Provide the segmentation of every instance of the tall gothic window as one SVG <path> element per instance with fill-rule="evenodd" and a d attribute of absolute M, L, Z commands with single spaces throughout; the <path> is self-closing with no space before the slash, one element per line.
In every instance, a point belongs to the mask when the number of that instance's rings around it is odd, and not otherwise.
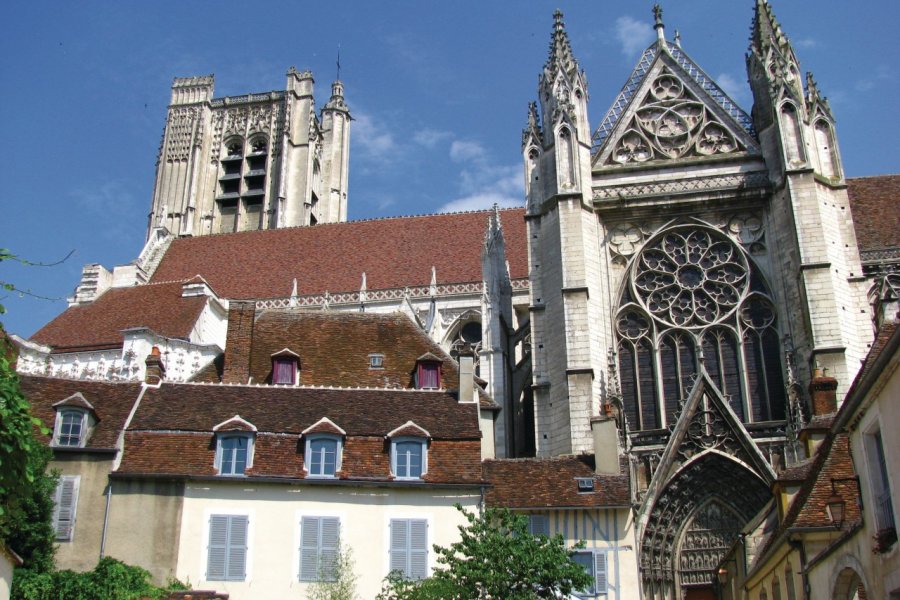
<path fill-rule="evenodd" d="M 618 342 L 620 378 L 626 415 L 632 430 L 660 429 L 673 424 L 681 403 L 685 401 L 700 367 L 704 368 L 725 396 L 737 416 L 744 422 L 783 420 L 785 416 L 785 396 L 780 344 L 773 305 L 761 278 L 742 249 L 718 230 L 691 225 L 673 227 L 651 239 L 637 255 L 629 268 L 616 320 Z"/>

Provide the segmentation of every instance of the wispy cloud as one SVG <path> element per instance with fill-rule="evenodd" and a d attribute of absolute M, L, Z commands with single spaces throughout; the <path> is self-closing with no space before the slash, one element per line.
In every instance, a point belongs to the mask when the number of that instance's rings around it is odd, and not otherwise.
<path fill-rule="evenodd" d="M 874 89 L 884 82 L 893 80 L 895 78 L 895 74 L 892 68 L 886 65 L 879 65 L 871 75 L 863 79 L 857 81 L 854 87 L 859 92 L 868 92 Z"/>
<path fill-rule="evenodd" d="M 737 79 L 728 73 L 721 73 L 716 77 L 716 81 L 726 94 L 742 106 L 746 106 L 749 99 L 747 85 Z"/>
<path fill-rule="evenodd" d="M 450 132 L 426 128 L 414 132 L 412 138 L 414 142 L 428 149 L 432 149 L 442 142 L 451 139 L 454 135 Z"/>
<path fill-rule="evenodd" d="M 367 113 L 356 110 L 354 114 L 353 134 L 351 138 L 354 144 L 354 150 L 360 152 L 362 159 L 375 158 L 382 160 L 389 161 L 397 146 L 393 136 L 387 128 Z"/>
<path fill-rule="evenodd" d="M 90 214 L 95 223 L 102 224 L 95 229 L 100 231 L 103 238 L 116 241 L 129 242 L 133 232 L 131 225 L 134 221 L 140 208 L 131 189 L 122 180 L 109 180 L 92 186 L 74 188 L 70 193 L 74 198 L 76 203 L 83 212 Z"/>
<path fill-rule="evenodd" d="M 459 174 L 460 196 L 447 202 L 439 208 L 437 212 L 447 212 L 485 209 L 497 204 L 502 207 L 521 206 L 523 202 L 524 187 L 520 165 L 499 165 L 492 162 L 488 152 L 481 143 L 471 140 L 453 140 L 449 152 L 451 160 L 462 165 L 462 169 Z"/>
<path fill-rule="evenodd" d="M 653 29 L 649 23 L 645 21 L 640 21 L 629 16 L 623 16 L 616 19 L 615 26 L 615 37 L 620 42 L 622 54 L 630 58 L 648 46 L 651 42 L 653 38 Z"/>
<path fill-rule="evenodd" d="M 812 48 L 818 46 L 818 41 L 813 38 L 805 38 L 794 42 L 794 46 L 801 48 Z"/>

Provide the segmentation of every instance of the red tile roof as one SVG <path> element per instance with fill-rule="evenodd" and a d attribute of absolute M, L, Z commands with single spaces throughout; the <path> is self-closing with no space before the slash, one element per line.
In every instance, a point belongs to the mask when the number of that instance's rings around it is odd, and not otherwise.
<path fill-rule="evenodd" d="M 900 247 L 900 175 L 884 175 L 870 177 L 847 179 L 848 193 L 860 252 Z"/>
<path fill-rule="evenodd" d="M 97 419 L 97 423 L 91 436 L 87 442 L 86 448 L 113 448 L 140 391 L 141 383 L 113 383 L 75 380 L 21 375 L 20 379 L 23 392 L 31 404 L 33 415 L 39 418 L 48 428 L 53 429 L 56 414 L 53 405 L 77 393 L 81 393 L 92 406 Z M 49 442 L 49 436 L 43 436 L 44 441 Z"/>
<path fill-rule="evenodd" d="M 514 508 L 587 508 L 630 506 L 629 479 L 627 475 L 598 475 L 594 473 L 593 455 L 581 455 L 541 459 L 542 458 L 486 460 L 483 464 L 484 477 L 491 485 L 485 494 L 488 506 Z M 591 478 L 594 482 L 594 492 L 578 493 L 576 478 Z"/>
<path fill-rule="evenodd" d="M 388 433 L 412 419 L 431 432 L 425 483 L 477 483 L 481 481 L 480 438 L 477 409 L 469 404 L 459 404 L 453 395 L 443 392 L 388 390 L 362 390 L 183 384 L 163 384 L 160 389 L 147 389 L 125 437 L 125 450 L 119 474 L 190 476 L 214 476 L 215 438 L 213 427 L 237 414 L 257 428 L 253 467 L 246 472 L 248 477 L 302 478 L 304 445 L 300 434 L 325 416 L 346 432 L 342 470 L 338 474 L 340 479 L 390 480 L 390 463 Z"/>
<path fill-rule="evenodd" d="M 358 291 L 365 271 L 368 290 L 424 286 L 430 283 L 432 265 L 436 268 L 438 284 L 482 281 L 481 248 L 490 211 L 480 211 L 351 222 L 175 239 L 152 277 L 153 282 L 183 280 L 200 273 L 222 297 L 240 299 L 288 297 L 292 290 L 292 281 L 296 278 L 299 295 Z M 512 279 L 526 278 L 528 274 L 524 209 L 508 209 L 500 211 Z"/>
<path fill-rule="evenodd" d="M 207 301 L 207 297 L 199 296 L 183 298 L 181 281 L 162 284 L 109 289 L 91 304 L 70 307 L 34 334 L 31 339 L 36 342 L 51 346 L 55 352 L 83 351 L 121 347 L 123 341 L 122 330 L 137 327 L 146 327 L 162 336 L 187 339 Z"/>
<path fill-rule="evenodd" d="M 424 353 L 434 354 L 442 363 L 443 384 L 446 389 L 457 389 L 459 374 L 456 362 L 415 323 L 402 313 L 361 313 L 268 311 L 262 313 L 255 321 L 250 356 L 250 374 L 254 382 L 270 382 L 272 374 L 272 355 L 285 347 L 299 354 L 299 384 L 321 386 L 399 388 L 411 388 L 417 358 Z M 380 354 L 384 356 L 382 368 L 369 369 L 369 354 Z M 226 362 L 235 348 L 226 348 Z"/>

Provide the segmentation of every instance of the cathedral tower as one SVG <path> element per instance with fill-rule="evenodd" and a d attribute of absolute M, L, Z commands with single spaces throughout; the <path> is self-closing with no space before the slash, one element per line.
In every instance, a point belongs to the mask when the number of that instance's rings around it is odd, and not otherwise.
<path fill-rule="evenodd" d="M 334 82 L 330 99 L 317 117 L 313 94 L 313 77 L 309 71 L 298 72 L 292 67 L 287 74 L 286 90 L 213 99 L 214 76 L 175 79 L 160 151 L 148 230 L 148 239 L 153 229 L 163 227 L 172 235 L 187 236 L 345 221 L 347 217 L 350 112 L 344 100 L 342 82 Z"/>

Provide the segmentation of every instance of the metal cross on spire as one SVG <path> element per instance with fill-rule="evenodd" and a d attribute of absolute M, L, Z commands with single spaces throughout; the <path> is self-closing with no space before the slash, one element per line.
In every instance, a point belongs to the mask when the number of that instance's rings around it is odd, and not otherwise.
<path fill-rule="evenodd" d="M 340 81 L 340 72 L 341 68 L 340 55 L 340 44 L 338 44 L 337 55 L 336 68 L 337 66 L 336 79 L 338 81 Z"/>

